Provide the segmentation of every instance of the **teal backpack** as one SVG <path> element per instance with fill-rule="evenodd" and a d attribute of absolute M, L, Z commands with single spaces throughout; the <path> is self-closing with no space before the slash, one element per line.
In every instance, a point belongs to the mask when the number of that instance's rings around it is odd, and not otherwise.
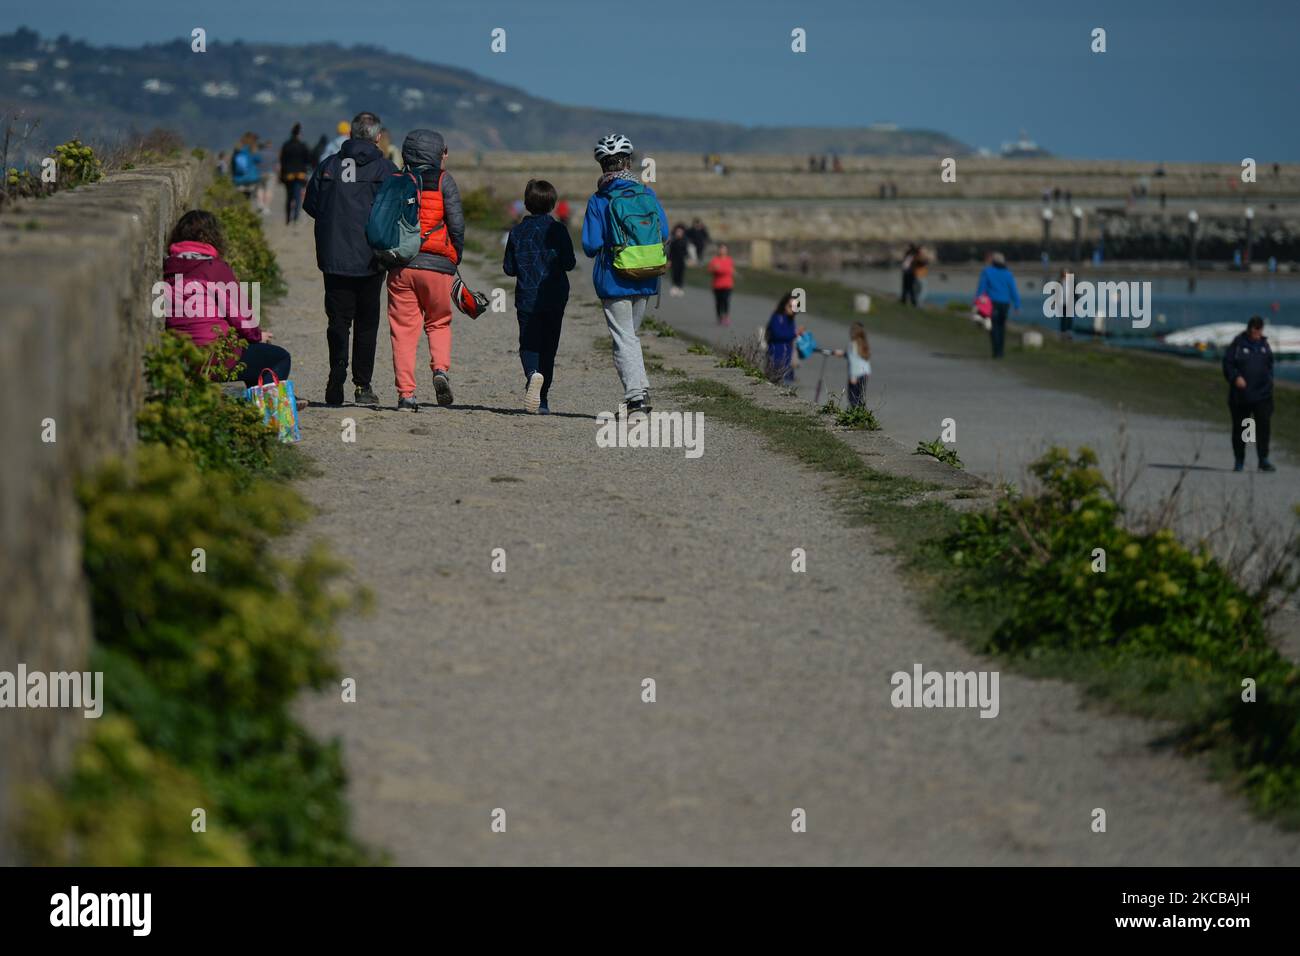
<path fill-rule="evenodd" d="M 610 192 L 609 206 L 612 240 L 612 267 L 617 274 L 626 279 L 635 280 L 657 277 L 666 273 L 668 264 L 662 233 L 662 228 L 657 201 L 641 183 L 626 181 L 614 187 Z"/>
<path fill-rule="evenodd" d="M 422 180 L 417 170 L 408 169 L 392 174 L 382 185 L 372 205 L 365 229 L 366 239 L 380 265 L 389 270 L 403 267 L 416 256 L 425 240 L 434 230 L 421 235 L 419 214 Z"/>

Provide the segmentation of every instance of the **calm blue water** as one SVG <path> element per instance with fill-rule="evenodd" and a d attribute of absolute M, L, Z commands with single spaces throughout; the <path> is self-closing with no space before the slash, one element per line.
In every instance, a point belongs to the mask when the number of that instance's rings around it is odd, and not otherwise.
<path fill-rule="evenodd" d="M 1128 331 L 1109 340 L 1116 345 L 1138 347 L 1158 346 L 1157 336 L 1183 328 L 1219 322 L 1245 322 L 1251 315 L 1260 314 L 1268 325 L 1300 326 L 1300 277 L 1285 275 L 1253 277 L 1215 275 L 1199 277 L 1194 289 L 1189 289 L 1187 277 L 1171 276 L 1151 279 L 1151 328 L 1140 331 Z M 1044 273 L 1040 269 L 1026 270 L 1016 270 L 1023 304 L 1017 321 L 1057 330 L 1058 320 L 1042 315 Z M 945 305 L 950 301 L 971 302 L 977 277 L 973 272 L 929 277 L 925 293 L 926 304 Z M 1280 377 L 1300 381 L 1300 361 L 1279 362 L 1277 372 Z M 1085 277 L 1090 281 L 1144 281 L 1139 274 L 1100 275 L 1089 272 Z M 1121 331 L 1126 320 L 1110 320 L 1107 327 Z M 1091 319 L 1076 319 L 1076 325 L 1091 327 Z M 1056 280 L 1054 271 L 1045 281 Z"/>

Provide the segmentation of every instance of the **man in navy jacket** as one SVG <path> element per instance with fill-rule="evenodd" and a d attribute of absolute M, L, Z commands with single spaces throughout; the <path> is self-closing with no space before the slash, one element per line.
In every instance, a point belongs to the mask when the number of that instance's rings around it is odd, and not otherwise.
<path fill-rule="evenodd" d="M 380 298 L 386 272 L 376 261 L 364 234 L 371 207 L 384 179 L 397 169 L 376 146 L 381 126 L 378 116 L 364 111 L 353 118 L 350 137 L 339 151 L 320 162 L 308 184 L 303 209 L 313 217 L 318 267 L 324 276 L 330 368 L 325 399 L 328 405 L 341 405 L 348 366 L 349 334 L 356 332 L 352 347 L 352 374 L 357 404 L 373 405 L 379 402 L 371 387 L 380 314 Z"/>
<path fill-rule="evenodd" d="M 1244 469 L 1246 451 L 1244 435 L 1247 421 L 1252 418 L 1260 472 L 1271 472 L 1276 470 L 1269 460 L 1270 425 L 1273 408 L 1273 378 L 1274 360 L 1268 340 L 1263 334 L 1264 320 L 1256 314 L 1249 320 L 1246 330 L 1238 335 L 1224 353 L 1222 365 L 1224 375 L 1229 385 L 1228 401 L 1232 420 L 1232 441 L 1236 472 Z"/>

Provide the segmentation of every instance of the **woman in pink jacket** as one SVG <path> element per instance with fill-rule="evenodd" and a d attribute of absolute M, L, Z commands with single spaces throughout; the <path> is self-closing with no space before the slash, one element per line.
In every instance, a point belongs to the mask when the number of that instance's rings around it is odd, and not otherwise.
<path fill-rule="evenodd" d="M 708 262 L 708 269 L 712 278 L 712 286 L 715 299 L 715 308 L 718 324 L 725 326 L 730 325 L 730 300 L 734 286 L 734 262 L 725 243 L 718 245 L 717 254 Z"/>
<path fill-rule="evenodd" d="M 240 379 L 250 387 L 255 385 L 264 371 L 271 370 L 282 380 L 289 378 L 292 358 L 286 349 L 270 343 L 271 333 L 260 329 L 260 295 L 251 283 L 239 283 L 232 269 L 223 259 L 225 238 L 219 222 L 213 214 L 202 210 L 191 210 L 183 215 L 173 229 L 169 241 L 169 254 L 164 264 L 164 280 L 168 286 L 163 301 L 167 330 L 188 336 L 200 349 L 207 349 L 233 329 L 238 337 L 237 353 L 226 360 L 225 367 L 232 370 L 238 363 L 244 366 Z"/>

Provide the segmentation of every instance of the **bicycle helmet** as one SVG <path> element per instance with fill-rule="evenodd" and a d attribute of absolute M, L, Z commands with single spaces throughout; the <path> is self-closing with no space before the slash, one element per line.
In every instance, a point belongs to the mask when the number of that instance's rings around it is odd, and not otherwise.
<path fill-rule="evenodd" d="M 451 296 L 452 303 L 463 314 L 475 319 L 486 310 L 488 303 L 487 297 L 481 293 L 475 292 L 468 287 L 457 273 L 452 289 Z"/>
<path fill-rule="evenodd" d="M 594 150 L 594 155 L 597 160 L 610 156 L 631 155 L 633 151 L 633 145 L 627 137 L 621 134 L 610 134 L 599 141 Z"/>

